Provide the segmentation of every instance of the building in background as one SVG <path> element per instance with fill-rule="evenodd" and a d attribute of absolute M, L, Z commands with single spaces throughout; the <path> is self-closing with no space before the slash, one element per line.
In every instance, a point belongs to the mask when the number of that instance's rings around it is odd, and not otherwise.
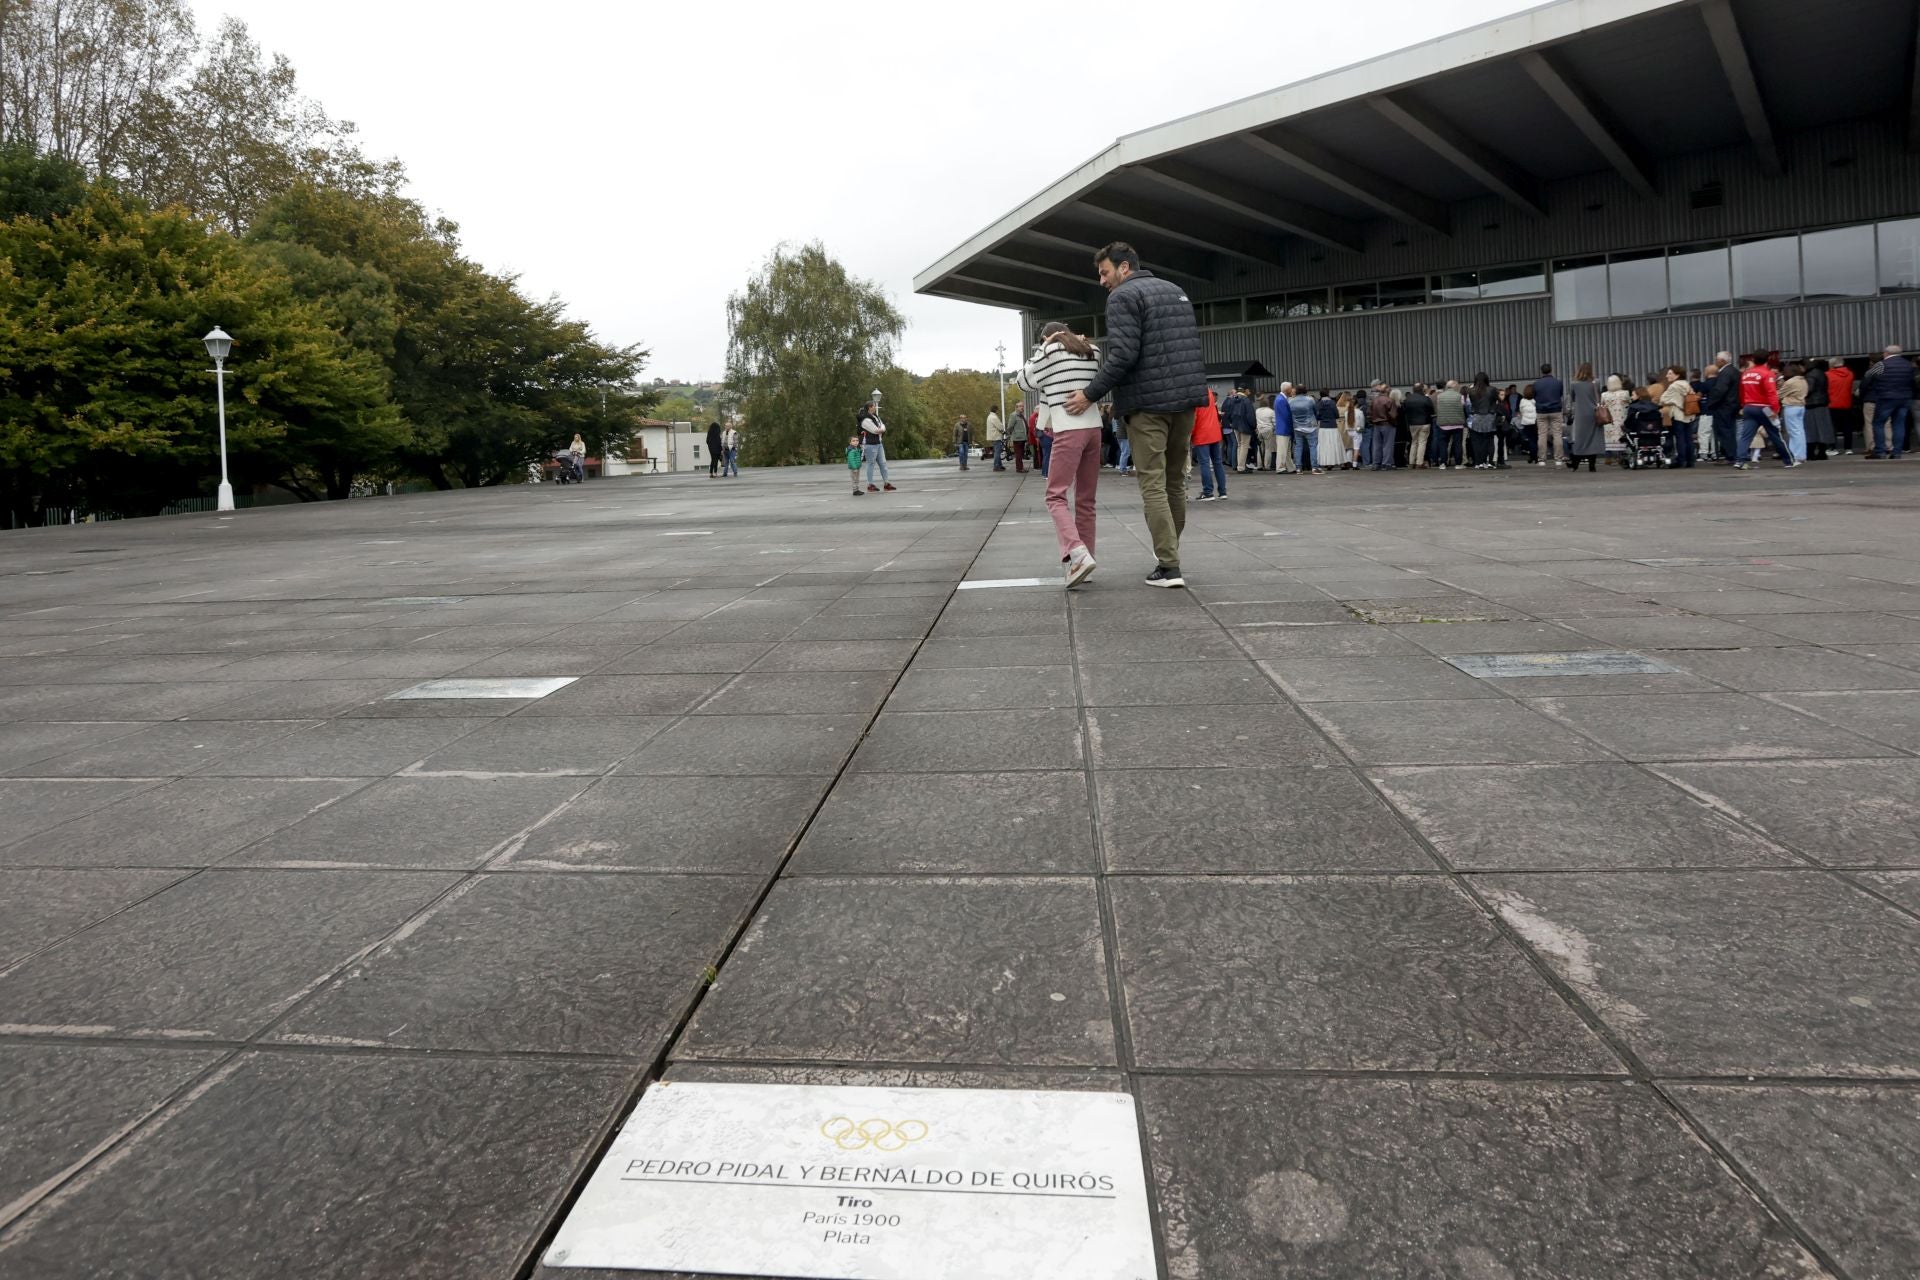
<path fill-rule="evenodd" d="M 1098 334 L 1104 306 L 1090 252 L 1113 238 L 1131 241 L 1150 268 L 1184 286 L 1196 304 L 1209 363 L 1260 361 L 1278 377 L 1335 387 L 1489 373 L 1503 382 L 1529 378 L 1544 360 L 1567 372 L 1580 362 L 1638 377 L 1676 360 L 1696 367 L 1719 348 L 1810 357 L 1876 354 L 1889 341 L 1920 348 L 1920 4 L 1897 0 L 1563 0 L 1123 138 L 919 274 L 916 291 L 1018 309 L 1029 329 L 1056 317 Z"/>
<path fill-rule="evenodd" d="M 607 474 L 613 476 L 675 471 L 688 472 L 707 469 L 709 460 L 705 448 L 705 426 L 684 421 L 672 422 L 644 418 L 628 444 L 624 458 L 609 459 Z"/>

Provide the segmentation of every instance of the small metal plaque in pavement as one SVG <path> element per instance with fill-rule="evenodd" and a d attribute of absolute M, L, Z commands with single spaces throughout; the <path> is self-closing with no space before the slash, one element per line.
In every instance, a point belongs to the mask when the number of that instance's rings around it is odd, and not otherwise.
<path fill-rule="evenodd" d="M 1554 653 L 1463 655 L 1445 657 L 1445 661 L 1472 676 L 1489 679 L 1512 678 L 1531 676 L 1605 676 L 1643 674 L 1678 674 L 1675 668 L 1632 652 L 1616 651 Z"/>

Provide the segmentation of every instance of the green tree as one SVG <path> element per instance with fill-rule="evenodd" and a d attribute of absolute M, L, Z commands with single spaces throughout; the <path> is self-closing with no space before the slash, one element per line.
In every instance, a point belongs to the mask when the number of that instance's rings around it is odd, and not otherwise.
<path fill-rule="evenodd" d="M 690 422 L 699 420 L 702 410 L 700 406 L 690 395 L 681 392 L 669 395 L 656 404 L 653 415 L 668 422 Z"/>
<path fill-rule="evenodd" d="M 603 344 L 555 298 L 533 303 L 519 293 L 512 279 L 492 275 L 459 254 L 456 226 L 431 218 L 414 202 L 386 193 L 354 193 L 301 181 L 262 211 L 248 238 L 255 244 L 292 246 L 338 263 L 337 270 L 359 269 L 353 278 L 365 282 L 353 311 L 365 321 L 350 337 L 381 354 L 391 370 L 391 393 L 407 428 L 398 453 L 402 466 L 440 488 L 499 484 L 524 478 L 528 466 L 581 433 L 595 454 L 622 449 L 655 399 L 635 383 L 648 355 L 644 349 Z M 390 289 L 393 322 L 387 327 L 376 301 Z"/>
<path fill-rule="evenodd" d="M 817 242 L 796 249 L 781 244 L 742 291 L 729 297 L 728 389 L 736 396 L 747 426 L 746 450 L 755 464 L 824 463 L 840 457 L 860 406 L 892 365 L 893 348 L 904 328 L 904 319 L 878 285 L 854 277 Z M 887 416 L 905 418 L 909 394 L 897 403 L 889 396 Z M 914 444 L 907 433 L 898 452 L 909 457 Z"/>
<path fill-rule="evenodd" d="M 925 405 L 929 422 L 935 434 L 934 444 L 950 446 L 952 425 L 964 412 L 973 424 L 973 438 L 977 444 L 985 441 L 986 412 L 999 409 L 998 383 L 993 372 L 941 369 L 924 379 L 919 386 L 919 397 Z M 947 435 L 938 435 L 943 429 Z"/>
<path fill-rule="evenodd" d="M 381 366 L 340 338 L 321 309 L 296 294 L 285 275 L 183 210 L 148 211 L 97 185 L 77 208 L 44 221 L 20 216 L 0 225 L 0 499 L 28 522 L 46 505 L 84 505 L 135 514 L 152 512 L 174 499 L 211 490 L 217 471 L 213 398 L 200 336 L 219 323 L 237 336 L 228 381 L 228 444 L 236 487 L 283 478 L 319 434 L 344 419 L 377 418 L 386 400 Z"/>

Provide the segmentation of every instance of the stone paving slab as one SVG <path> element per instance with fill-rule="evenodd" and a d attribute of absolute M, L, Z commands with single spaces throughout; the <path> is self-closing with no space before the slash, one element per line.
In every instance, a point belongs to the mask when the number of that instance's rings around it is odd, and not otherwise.
<path fill-rule="evenodd" d="M 1551 1276 L 1568 1280 L 1607 1280 L 1624 1275 L 1814 1278 L 1826 1273 L 1645 1089 L 1628 1084 L 1204 1077 L 1150 1077 L 1141 1089 L 1163 1222 L 1168 1274 L 1178 1280 L 1254 1280 L 1278 1274 L 1335 1280 L 1374 1275 L 1485 1277 Z"/>
<path fill-rule="evenodd" d="M 1092 879 L 807 878 L 779 883 L 690 1026 L 679 1054 L 688 1058 L 892 1063 L 919 1062 L 1053 1066 L 1114 1064 L 1116 1051 L 1097 896 Z M 933 964 L 893 955 L 907 938 Z M 876 930 L 876 921 L 892 921 L 909 929 Z"/>
<path fill-rule="evenodd" d="M 452 493 L 5 534 L 0 594 L 0 1042 L 0 1275 L 69 1276 L 564 1276 L 534 1262 L 601 1143 L 650 1077 L 1122 1089 L 1139 1099 L 1164 1280 L 1267 1275 L 1885 1277 L 1912 1255 L 1920 971 L 1920 521 L 1898 472 L 1839 460 L 1804 478 L 1675 472 L 1575 494 L 1544 476 L 1237 477 L 1232 503 L 1193 508 L 1183 553 L 1190 591 L 1142 587 L 1151 557 L 1135 491 L 1105 478 L 1098 574 L 1067 596 L 1036 479 L 903 462 L 899 494 L 848 502 L 835 468 Z M 1475 679 L 1444 656 L 1610 651 L 1666 663 L 1673 674 Z M 422 679 L 579 676 L 544 700 L 387 702 Z M 1043 586 L 954 590 L 962 580 L 1034 578 Z"/>
<path fill-rule="evenodd" d="M 1599 1072 L 1614 1070 L 1614 1059 L 1510 942 L 1453 885 L 1438 877 L 1244 878 L 1168 878 L 1119 880 L 1112 888 L 1121 970 L 1137 1057 L 1144 1067 L 1188 1069 Z"/>
<path fill-rule="evenodd" d="M 1667 1091 L 1781 1206 L 1798 1219 L 1825 1223 L 1821 1242 L 1849 1275 L 1865 1280 L 1895 1280 L 1911 1273 L 1920 1251 L 1920 1221 L 1911 1213 L 1920 1148 L 1920 1090 L 1890 1087 L 1760 1087 L 1677 1085 Z"/>
<path fill-rule="evenodd" d="M 1920 1069 L 1920 921 L 1819 870 L 1582 874 L 1578 875 L 1494 874 L 1474 878 L 1500 914 L 1649 1066 L 1660 1074 L 1912 1078 Z"/>
<path fill-rule="evenodd" d="M 129 1280 L 162 1275 L 241 1280 L 272 1274 L 344 1280 L 368 1276 L 513 1276 L 530 1255 L 565 1186 L 591 1151 L 605 1116 L 620 1104 L 634 1083 L 633 1067 L 605 1063 L 391 1056 L 248 1053 L 239 1057 L 159 1122 L 145 1125 L 118 1152 L 120 1158 L 73 1179 L 32 1221 L 0 1240 L 0 1267 L 36 1276 L 70 1275 Z M 273 1187 L 271 1195 L 250 1194 L 251 1187 Z"/>
<path fill-rule="evenodd" d="M 144 1036 L 159 1039 L 238 1039 L 254 1034 L 310 990 L 456 882 L 452 876 L 428 873 L 209 871 L 193 877 L 14 967 L 0 977 L 0 1030 L 29 1029 L 72 1035 Z"/>

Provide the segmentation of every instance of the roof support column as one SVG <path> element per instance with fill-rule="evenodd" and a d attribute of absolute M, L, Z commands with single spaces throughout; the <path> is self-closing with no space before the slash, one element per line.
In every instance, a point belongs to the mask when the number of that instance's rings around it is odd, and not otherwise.
<path fill-rule="evenodd" d="M 1643 195 L 1651 197 L 1656 193 L 1649 169 L 1623 130 L 1600 103 L 1578 85 L 1562 62 L 1548 51 L 1533 51 L 1520 55 L 1519 64 L 1628 184 Z"/>
<path fill-rule="evenodd" d="M 1764 170 L 1777 177 L 1784 169 L 1769 116 L 1747 51 L 1730 0 L 1705 0 L 1700 9 L 1750 139 Z"/>
<path fill-rule="evenodd" d="M 1507 202 L 1534 216 L 1544 216 L 1545 209 L 1531 193 L 1532 180 L 1518 167 L 1434 112 L 1405 95 L 1388 93 L 1368 99 L 1373 109 Z"/>

